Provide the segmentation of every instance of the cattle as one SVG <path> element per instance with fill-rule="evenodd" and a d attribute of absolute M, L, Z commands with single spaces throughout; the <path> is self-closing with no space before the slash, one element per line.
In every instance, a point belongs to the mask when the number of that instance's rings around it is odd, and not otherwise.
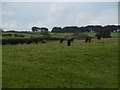
<path fill-rule="evenodd" d="M 89 38 L 90 37 L 86 37 L 85 40 L 85 42 L 88 42 Z"/>
<path fill-rule="evenodd" d="M 70 38 L 71 41 L 74 41 L 74 38 Z"/>
<path fill-rule="evenodd" d="M 91 42 L 92 37 L 91 39 L 91 37 L 86 37 L 85 40 L 85 42 Z"/>
<path fill-rule="evenodd" d="M 68 39 L 67 40 L 67 46 L 70 46 L 71 44 L 72 41 L 73 43 L 74 39 L 75 38 L 70 38 Z"/>
<path fill-rule="evenodd" d="M 96 37 L 98 38 L 96 39 L 101 40 L 101 37 L 99 36 Z"/>
<path fill-rule="evenodd" d="M 60 39 L 60 43 L 63 43 L 64 39 L 62 39 L 64 38 Z"/>
<path fill-rule="evenodd" d="M 70 46 L 71 44 L 71 39 L 68 39 L 67 42 L 67 46 Z"/>
<path fill-rule="evenodd" d="M 91 42 L 91 38 L 92 39 L 90 36 L 88 41 Z"/>

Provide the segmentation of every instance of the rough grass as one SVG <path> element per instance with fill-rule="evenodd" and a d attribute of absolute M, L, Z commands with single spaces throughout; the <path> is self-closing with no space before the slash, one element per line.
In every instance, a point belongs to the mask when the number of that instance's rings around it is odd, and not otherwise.
<path fill-rule="evenodd" d="M 0 57 L 1 55 L 0 60 L 0 89 L 2 89 L 2 45 L 0 45 Z M 1 39 L 1 35 L 0 37 Z"/>
<path fill-rule="evenodd" d="M 118 48 L 117 41 L 119 41 L 115 38 L 111 38 L 109 39 L 98 40 L 94 39 L 91 43 L 86 43 L 82 40 L 75 40 L 72 44 L 72 46 L 68 47 L 66 45 L 66 40 L 62 45 L 58 43 L 60 42 L 54 41 L 52 41 L 45 44 L 34 44 L 26 45 L 28 44 L 20 45 L 21 44 L 15 45 L 4 45 L 2 49 L 2 53 L 3 75 L 3 88 L 114 88 L 118 87 L 118 57 Z"/>
<path fill-rule="evenodd" d="M 34 32 L 27 32 L 19 33 L 21 32 L 16 33 L 10 32 L 4 32 L 1 34 L 18 34 L 25 35 L 25 37 L 19 37 L 9 36 L 5 36 L 1 37 L 4 39 L 17 38 L 31 38 L 31 36 L 35 38 L 36 36 L 36 38 L 39 37 L 43 37 L 43 35 L 42 34 L 37 32 L 38 33 Z M 50 33 L 48 34 L 52 37 L 61 38 L 66 38 L 71 37 L 73 33 Z M 83 34 L 86 34 L 95 38 L 96 33 L 94 32 L 83 32 Z M 114 38 L 118 37 L 118 33 L 114 32 L 116 33 L 112 32 L 111 34 L 112 38 Z"/>

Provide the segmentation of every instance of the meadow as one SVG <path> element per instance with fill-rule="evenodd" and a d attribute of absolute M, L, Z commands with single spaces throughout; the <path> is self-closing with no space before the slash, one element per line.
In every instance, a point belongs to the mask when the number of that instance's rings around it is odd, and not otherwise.
<path fill-rule="evenodd" d="M 35 43 L 30 44 L 26 44 L 20 45 L 22 44 L 13 45 L 7 44 L 9 45 L 3 45 L 2 48 L 2 80 L 3 78 L 2 83 L 3 88 L 117 88 L 118 86 L 118 42 L 117 33 L 114 33 L 112 38 L 108 38 L 100 40 L 98 40 L 94 38 L 91 43 L 85 43 L 84 40 L 74 40 L 69 48 L 66 44 L 66 41 L 63 42 L 63 44 L 60 44 L 59 41 L 48 41 L 47 43 L 43 44 L 33 44 Z"/>

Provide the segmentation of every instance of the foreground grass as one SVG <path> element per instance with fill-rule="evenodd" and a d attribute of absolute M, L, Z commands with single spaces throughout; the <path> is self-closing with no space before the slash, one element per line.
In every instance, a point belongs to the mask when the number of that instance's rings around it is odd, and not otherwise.
<path fill-rule="evenodd" d="M 2 89 L 2 57 L 0 57 L 0 89 Z M 2 56 L 2 45 L 0 45 L 0 56 Z"/>
<path fill-rule="evenodd" d="M 35 44 L 25 45 L 27 44 L 21 45 L 7 45 L 3 46 L 2 52 L 3 60 L 2 59 L 3 65 L 3 88 L 9 87 L 10 88 L 21 88 L 19 87 L 26 88 L 36 88 L 34 87 L 47 88 L 49 87 L 54 88 L 98 88 L 113 88 L 118 87 L 118 72 L 117 74 L 118 69 L 117 66 L 118 54 L 117 49 L 118 51 L 117 39 L 115 38 L 110 38 L 112 39 L 108 39 L 100 40 L 101 41 L 94 40 L 93 39 L 91 43 L 84 43 L 84 41 L 80 40 L 75 41 L 73 42 L 71 47 L 66 47 L 66 43 L 65 41 L 63 45 L 61 45 L 56 41 L 52 42 L 52 41 L 45 44 Z"/>

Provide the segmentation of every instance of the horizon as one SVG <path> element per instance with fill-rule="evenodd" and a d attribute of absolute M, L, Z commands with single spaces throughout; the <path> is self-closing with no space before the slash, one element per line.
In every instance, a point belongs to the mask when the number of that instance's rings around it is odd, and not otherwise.
<path fill-rule="evenodd" d="M 65 27 L 78 27 L 78 28 L 90 26 L 100 26 L 104 27 L 109 26 L 120 26 L 120 25 L 113 25 L 107 24 L 109 25 L 91 25 L 79 26 L 65 26 L 60 28 L 63 29 Z M 28 31 L 32 32 L 32 29 L 28 30 L 14 30 L 10 29 L 12 30 L 7 30 L 1 29 L 4 31 L 10 31 L 23 32 L 30 32 Z M 50 30 L 48 29 L 49 32 L 53 31 L 51 30 L 53 29 Z M 54 27 L 58 27 L 60 26 L 56 26 Z M 32 26 L 35 27 L 37 26 Z M 40 26 L 39 28 L 41 28 Z M 46 26 L 45 28 L 47 28 Z M 54 28 L 53 26 L 52 28 Z M 32 28 L 32 27 L 31 26 L 31 28 Z"/>

